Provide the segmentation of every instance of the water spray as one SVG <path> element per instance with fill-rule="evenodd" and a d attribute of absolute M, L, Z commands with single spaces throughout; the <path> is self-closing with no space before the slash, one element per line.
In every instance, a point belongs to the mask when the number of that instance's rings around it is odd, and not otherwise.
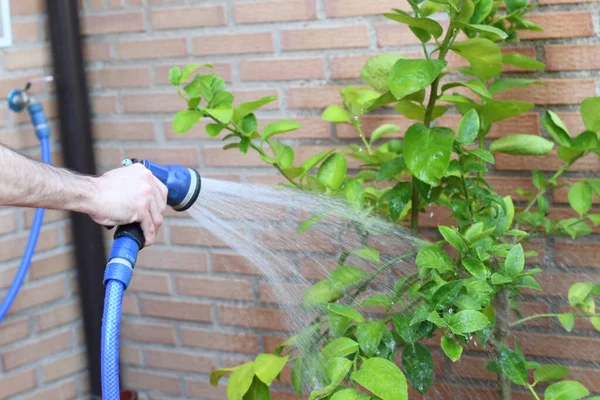
<path fill-rule="evenodd" d="M 106 289 L 102 330 L 101 353 L 102 396 L 104 400 L 120 400 L 119 371 L 119 337 L 123 295 L 131 280 L 138 253 L 145 246 L 144 235 L 139 223 L 118 226 L 114 236 L 114 242 L 108 260 L 104 276 L 104 282 Z M 184 211 L 190 208 L 197 200 L 201 189 L 201 177 L 197 171 L 177 165 L 162 166 L 146 160 L 127 159 L 123 161 L 123 166 L 128 166 L 139 162 L 154 174 L 153 175 L 168 187 L 167 204 L 177 211 Z"/>
<path fill-rule="evenodd" d="M 8 104 L 10 109 L 16 113 L 21 113 L 26 107 L 30 115 L 33 126 L 34 125 L 36 134 L 40 142 L 42 162 L 50 163 L 50 132 L 42 106 L 28 91 L 34 84 L 53 81 L 51 76 L 30 80 L 23 89 L 12 90 L 8 96 Z M 11 285 L 0 307 L 0 321 L 1 323 L 9 309 L 16 298 L 29 269 L 31 261 L 36 247 L 43 221 L 45 211 L 42 207 L 36 210 L 27 245 L 19 267 Z"/>

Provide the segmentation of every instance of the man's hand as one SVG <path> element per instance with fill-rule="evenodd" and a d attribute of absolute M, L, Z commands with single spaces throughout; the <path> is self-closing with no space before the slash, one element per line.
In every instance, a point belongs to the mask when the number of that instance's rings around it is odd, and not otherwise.
<path fill-rule="evenodd" d="M 94 179 L 95 191 L 90 208 L 87 212 L 94 221 L 102 225 L 109 226 L 122 225 L 135 222 L 139 222 L 144 233 L 146 246 L 150 246 L 154 243 L 156 235 L 163 221 L 163 214 L 165 210 L 168 190 L 150 171 L 140 164 L 133 165 L 113 170 L 99 177 Z"/>

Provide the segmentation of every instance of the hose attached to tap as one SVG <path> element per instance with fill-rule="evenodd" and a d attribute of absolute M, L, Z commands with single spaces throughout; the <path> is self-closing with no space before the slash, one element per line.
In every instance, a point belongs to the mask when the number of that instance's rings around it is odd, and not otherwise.
<path fill-rule="evenodd" d="M 4 321 L 3 320 L 18 294 L 29 269 L 32 258 L 33 257 L 42 226 L 45 210 L 41 208 L 36 209 L 32 226 L 26 248 L 17 272 L 9 289 L 0 307 L 0 322 Z M 32 122 L 35 127 L 37 137 L 40 141 L 41 153 L 41 160 L 45 163 L 50 163 L 51 158 L 50 143 L 49 137 L 50 133 L 41 103 L 33 102 L 28 107 Z M 11 92 L 9 99 L 13 96 Z"/>

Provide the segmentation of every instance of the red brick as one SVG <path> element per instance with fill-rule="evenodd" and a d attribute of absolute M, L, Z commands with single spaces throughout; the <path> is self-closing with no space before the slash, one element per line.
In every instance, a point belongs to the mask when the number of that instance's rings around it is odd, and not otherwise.
<path fill-rule="evenodd" d="M 175 395 L 180 395 L 180 385 L 179 380 L 176 376 L 139 371 L 134 371 L 126 368 L 124 380 L 129 386 L 141 390 L 155 391 Z"/>
<path fill-rule="evenodd" d="M 322 59 L 318 58 L 310 58 L 308 59 L 283 59 L 251 60 L 242 60 L 240 64 L 240 72 L 242 81 L 261 81 L 284 80 L 311 79 L 315 79 L 324 78 L 324 63 Z"/>
<path fill-rule="evenodd" d="M 76 398 L 78 393 L 77 388 L 77 383 L 73 378 L 72 380 L 64 381 L 60 383 L 36 392 L 33 394 L 23 398 L 23 400 L 35 400 L 58 399 L 67 399 Z"/>
<path fill-rule="evenodd" d="M 15 16 L 18 15 L 35 14 L 39 14 L 45 12 L 45 4 L 43 0 L 10 0 L 10 7 L 11 15 Z"/>
<path fill-rule="evenodd" d="M 260 288 L 260 301 L 265 303 L 286 304 L 302 304 L 302 297 L 308 286 L 305 285 L 277 283 L 269 284 L 261 283 Z"/>
<path fill-rule="evenodd" d="M 596 0 L 541 0 L 539 4 L 545 5 L 550 4 L 562 4 L 581 3 L 586 3 L 593 2 Z"/>
<path fill-rule="evenodd" d="M 377 26 L 377 39 L 379 47 L 414 45 L 421 43 L 417 37 L 412 32 L 407 25 L 395 23 L 397 24 L 384 23 Z"/>
<path fill-rule="evenodd" d="M 50 51 L 48 47 L 31 47 L 16 50 L 12 49 L 4 51 L 4 68 L 8 70 L 21 70 L 31 68 L 38 68 L 50 65 Z"/>
<path fill-rule="evenodd" d="M 159 299 L 153 299 L 141 298 L 140 303 L 141 311 L 142 315 L 171 319 L 176 319 L 203 322 L 212 322 L 212 312 L 210 304 L 202 303 L 196 303 L 188 301 L 182 301 Z"/>
<path fill-rule="evenodd" d="M 264 161 L 254 152 L 243 155 L 238 152 L 234 149 L 230 151 L 225 151 L 220 147 L 211 147 L 205 146 L 203 149 L 203 156 L 205 165 L 210 167 L 241 166 L 252 166 L 261 167 L 266 165 Z"/>
<path fill-rule="evenodd" d="M 39 31 L 38 27 L 39 25 L 38 21 L 30 21 L 26 22 L 22 22 L 18 23 L 16 22 L 12 22 L 12 33 L 14 42 L 19 42 L 37 40 L 39 36 Z"/>
<path fill-rule="evenodd" d="M 241 274 L 260 275 L 261 271 L 247 259 L 237 254 L 230 254 L 218 253 L 212 252 L 213 267 L 213 271 L 217 272 L 235 274 Z M 285 263 L 285 258 L 280 261 Z"/>
<path fill-rule="evenodd" d="M 35 370 L 33 369 L 11 374 L 3 374 L 2 380 L 0 380 L 0 398 L 7 399 L 12 397 L 20 393 L 34 388 L 37 384 L 37 380 Z"/>
<path fill-rule="evenodd" d="M 117 112 L 117 95 L 98 95 L 91 98 L 92 105 L 91 106 L 93 114 L 113 114 Z"/>
<path fill-rule="evenodd" d="M 176 112 L 186 108 L 185 102 L 179 97 L 175 91 L 165 93 L 152 93 L 151 95 L 143 94 L 131 94 L 122 96 L 122 101 L 125 113 L 165 113 Z"/>
<path fill-rule="evenodd" d="M 236 2 L 234 6 L 234 16 L 236 24 L 243 24 L 292 21 L 303 20 L 312 20 L 316 19 L 316 0 L 268 0 L 249 3 L 240 2 Z"/>
<path fill-rule="evenodd" d="M 596 79 L 549 79 L 543 81 L 547 86 L 537 86 L 535 90 L 531 90 L 531 88 L 521 88 L 509 90 L 498 94 L 496 97 L 500 99 L 525 101 L 537 104 L 578 104 L 584 99 L 595 95 Z"/>
<path fill-rule="evenodd" d="M 12 210 L 11 212 L 4 213 L 0 215 L 0 234 L 4 234 L 14 232 L 16 231 L 16 225 L 15 214 Z"/>
<path fill-rule="evenodd" d="M 189 245 L 196 246 L 221 247 L 229 247 L 229 244 L 223 242 L 218 238 L 214 236 L 207 230 L 203 228 L 188 226 L 171 226 L 171 240 L 173 244 Z"/>
<path fill-rule="evenodd" d="M 73 253 L 67 252 L 36 260 L 31 263 L 30 268 L 29 275 L 31 279 L 39 279 L 74 268 Z"/>
<path fill-rule="evenodd" d="M 540 314 L 546 314 L 550 313 L 550 308 L 548 304 L 541 303 L 521 302 L 518 304 L 520 305 L 519 309 L 521 313 L 523 318 L 533 315 Z M 550 318 L 539 318 L 526 322 L 521 326 L 536 326 L 541 327 L 550 328 Z M 512 321 L 517 321 L 519 318 L 513 311 L 512 316 Z"/>
<path fill-rule="evenodd" d="M 152 9 L 150 15 L 152 27 L 159 30 L 168 29 L 190 28 L 199 27 L 225 25 L 224 6 L 218 5 L 219 6 L 185 7 L 181 7 L 175 8 L 171 7 L 167 8 Z"/>
<path fill-rule="evenodd" d="M 566 45 L 549 45 L 545 46 L 546 68 L 548 71 L 573 70 L 583 70 L 600 69 L 600 45 L 594 44 L 570 44 Z"/>
<path fill-rule="evenodd" d="M 232 67 L 230 63 L 213 63 L 214 68 L 201 68 L 196 72 L 201 73 L 214 73 L 218 76 L 222 78 L 226 82 L 232 82 Z M 169 64 L 165 65 L 155 66 L 155 77 L 157 85 L 171 85 L 169 80 L 168 75 L 169 70 L 173 67 L 173 64 Z"/>
<path fill-rule="evenodd" d="M 553 202 L 564 203 L 568 203 L 568 194 L 570 187 L 569 185 L 558 188 L 552 192 L 553 196 L 552 197 Z M 594 196 L 592 202 L 595 205 L 600 204 L 600 199 L 598 196 Z M 584 179 L 570 178 L 569 177 L 568 182 L 575 183 L 583 180 Z M 562 180 L 559 180 L 559 183 L 566 183 Z"/>
<path fill-rule="evenodd" d="M 526 113 L 510 119 L 504 120 L 494 124 L 490 132 L 486 135 L 486 139 L 496 139 L 508 135 L 518 133 L 522 133 L 538 135 L 540 134 L 540 130 L 539 115 L 535 113 Z M 441 117 L 437 120 L 440 126 L 446 126 L 456 130 L 462 117 L 460 114 L 448 114 Z M 381 121 L 383 122 L 384 115 L 382 116 Z M 407 124 L 413 122 L 406 121 Z"/>
<path fill-rule="evenodd" d="M 334 79 L 348 79 L 359 78 L 361 69 L 369 58 L 373 57 L 373 55 L 364 55 L 360 56 L 347 56 L 333 57 L 330 62 L 331 72 L 332 70 L 331 77 Z M 422 53 L 416 52 L 402 52 L 401 54 L 410 58 L 420 58 Z"/>
<path fill-rule="evenodd" d="M 185 327 L 181 327 L 181 334 L 182 344 L 188 346 L 240 353 L 255 354 L 258 352 L 258 339 L 255 335 L 237 334 L 232 334 L 220 332 L 213 332 Z"/>
<path fill-rule="evenodd" d="M 190 147 L 170 148 L 143 148 L 137 147 L 135 148 L 127 148 L 125 153 L 127 158 L 147 159 L 163 165 L 174 164 L 178 164 L 189 167 L 199 167 L 198 153 L 196 149 Z"/>
<path fill-rule="evenodd" d="M 61 279 L 29 286 L 21 289 L 8 314 L 14 314 L 25 309 L 49 303 L 65 296 L 66 292 L 65 284 L 63 279 Z"/>
<path fill-rule="evenodd" d="M 536 277 L 543 290 L 541 293 L 533 290 L 525 290 L 525 294 L 540 294 L 546 296 L 560 296 L 566 298 L 570 287 L 575 283 L 584 282 L 590 282 L 600 284 L 600 276 L 598 275 L 568 273 L 543 273 Z"/>
<path fill-rule="evenodd" d="M 147 68 L 113 68 L 109 69 L 105 68 L 98 70 L 92 70 L 88 72 L 88 78 L 91 86 L 98 86 L 108 88 L 137 87 L 147 87 L 151 85 L 150 69 L 146 67 Z"/>
<path fill-rule="evenodd" d="M 192 354 L 188 351 L 185 353 L 170 351 L 147 349 L 145 352 L 145 359 L 148 366 L 160 369 L 164 369 L 202 373 L 209 373 L 214 369 L 216 369 L 216 358 L 205 356 L 198 354 Z"/>
<path fill-rule="evenodd" d="M 531 178 L 510 177 L 491 176 L 486 179 L 495 191 L 502 196 L 511 195 L 514 201 L 525 201 L 528 199 L 524 196 L 521 196 L 516 193 L 516 189 L 520 188 L 526 191 L 536 191 Z"/>
<path fill-rule="evenodd" d="M 128 121 L 97 121 L 94 125 L 94 138 L 97 140 L 122 140 L 126 141 L 141 140 L 154 140 L 154 123 L 140 120 L 138 121 Z"/>
<path fill-rule="evenodd" d="M 208 268 L 208 261 L 206 253 L 198 252 L 153 248 L 149 248 L 139 253 L 138 263 L 138 267 L 174 271 L 179 270 L 183 271 L 206 272 Z"/>
<path fill-rule="evenodd" d="M 600 339 L 596 338 L 592 338 L 569 336 L 560 336 L 549 334 L 545 334 L 525 332 L 515 332 L 517 337 L 525 355 L 544 356 L 548 355 L 549 349 L 552 349 L 552 357 L 558 358 L 575 359 L 591 361 L 597 360 L 600 356 Z"/>
<path fill-rule="evenodd" d="M 124 158 L 121 151 L 121 148 L 115 147 L 105 147 L 95 146 L 94 151 L 96 164 L 100 166 L 107 166 L 113 168 L 120 167 L 123 159 Z"/>
<path fill-rule="evenodd" d="M 20 340 L 25 338 L 29 336 L 29 325 L 27 319 L 21 319 L 17 320 L 3 323 L 0 327 L 0 346 Z"/>
<path fill-rule="evenodd" d="M 302 87 L 290 88 L 286 90 L 286 96 L 288 100 L 288 107 L 294 109 L 312 109 L 310 108 L 322 109 L 334 104 L 342 104 L 342 98 L 339 92 L 340 87 L 330 86 L 321 86 L 319 87 Z"/>
<path fill-rule="evenodd" d="M 597 369 L 593 369 L 574 367 L 569 367 L 569 375 L 565 379 L 575 380 L 581 383 L 592 392 L 596 393 L 600 392 L 600 371 Z"/>
<path fill-rule="evenodd" d="M 92 43 L 86 42 L 83 49 L 85 59 L 88 61 L 100 61 L 109 60 L 111 57 L 110 44 L 107 43 L 97 42 Z"/>
<path fill-rule="evenodd" d="M 187 46 L 185 38 L 170 38 L 166 39 L 156 39 L 136 41 L 119 42 L 115 44 L 116 52 L 117 56 L 121 59 L 127 60 L 138 59 L 146 59 L 174 57 L 182 57 L 188 55 Z"/>
<path fill-rule="evenodd" d="M 44 224 L 57 221 L 67 219 L 69 215 L 66 211 L 58 210 L 52 210 L 46 209 L 44 215 Z M 36 211 L 35 209 L 25 209 L 23 214 L 24 220 L 24 226 L 27 228 L 31 228 Z"/>
<path fill-rule="evenodd" d="M 231 92 L 235 97 L 234 106 L 244 102 L 254 101 L 260 98 L 270 96 L 278 96 L 278 91 L 271 89 L 258 89 L 254 90 L 232 90 Z M 279 104 L 279 100 L 276 100 L 262 107 L 261 110 L 276 110 L 280 108 Z"/>
<path fill-rule="evenodd" d="M 118 13 L 112 13 L 83 16 L 81 26 L 83 35 L 93 35 L 117 33 L 145 31 L 145 23 L 143 11 L 134 11 L 136 12 Z"/>
<path fill-rule="evenodd" d="M 252 184 L 269 185 L 276 185 L 285 183 L 289 182 L 281 175 L 266 175 L 251 175 L 247 176 L 247 182 Z"/>
<path fill-rule="evenodd" d="M 158 273 L 136 272 L 133 277 L 129 289 L 136 292 L 148 292 L 153 293 L 168 294 L 170 293 L 169 276 L 163 273 Z"/>
<path fill-rule="evenodd" d="M 411 9 L 407 1 L 387 0 L 379 0 L 375 2 L 366 2 L 362 0 L 326 0 L 326 13 L 328 17 L 346 17 L 353 16 L 376 15 L 390 12 L 392 8 L 398 8 L 405 11 L 410 11 Z"/>
<path fill-rule="evenodd" d="M 235 279 L 207 278 L 197 276 L 179 275 L 176 279 L 177 292 L 184 295 L 188 295 L 204 297 L 229 299 L 236 300 L 251 300 L 253 296 L 251 281 Z"/>
<path fill-rule="evenodd" d="M 140 315 L 139 306 L 137 301 L 137 297 L 133 294 L 129 293 L 124 295 L 122 309 L 122 313 L 126 314 Z"/>
<path fill-rule="evenodd" d="M 120 360 L 122 363 L 136 365 L 142 365 L 142 352 L 140 348 L 128 345 L 120 346 Z"/>
<path fill-rule="evenodd" d="M 286 331 L 290 329 L 289 319 L 291 316 L 282 311 L 270 309 L 249 308 L 228 306 L 219 306 L 219 323 L 227 325 L 233 325 L 272 330 L 281 330 Z"/>
<path fill-rule="evenodd" d="M 339 48 L 366 47 L 369 45 L 368 27 L 363 25 L 350 26 L 330 28 L 287 30 L 281 32 L 282 49 L 285 51 L 300 50 L 309 50 Z"/>
<path fill-rule="evenodd" d="M 227 397 L 226 387 L 222 385 L 218 387 L 213 387 L 209 382 L 203 381 L 197 381 L 189 379 L 186 379 L 187 395 L 188 397 L 199 398 L 207 400 L 221 400 Z"/>
<path fill-rule="evenodd" d="M 591 14 L 588 12 L 558 12 L 554 13 L 541 13 L 531 14 L 527 16 L 527 20 L 539 25 L 544 29 L 542 32 L 530 31 L 519 31 L 519 37 L 522 39 L 543 39 L 554 38 L 577 37 L 586 37 L 594 35 L 594 29 Z"/>
<path fill-rule="evenodd" d="M 69 323 L 79 319 L 81 316 L 80 302 L 74 301 L 69 303 L 61 305 L 45 311 L 36 316 L 36 326 L 38 331 L 44 331 L 58 327 Z"/>
<path fill-rule="evenodd" d="M 567 267 L 589 267 L 600 268 L 600 260 L 598 257 L 598 252 L 600 249 L 600 243 L 590 242 L 571 242 L 559 241 L 555 243 L 555 248 L 556 262 Z"/>
<path fill-rule="evenodd" d="M 44 364 L 43 369 L 43 378 L 45 382 L 51 382 L 69 375 L 72 375 L 85 369 L 87 364 L 85 352 L 81 351 L 61 358 L 55 361 Z"/>
<path fill-rule="evenodd" d="M 149 343 L 170 344 L 175 344 L 175 332 L 173 326 L 169 326 L 143 323 L 135 323 L 124 321 L 121 326 L 121 335 L 122 339 Z"/>
<path fill-rule="evenodd" d="M 586 129 L 583 122 L 580 112 L 558 112 L 557 114 L 561 119 L 569 130 L 572 136 L 575 136 Z"/>
<path fill-rule="evenodd" d="M 71 347 L 72 336 L 69 330 L 42 339 L 38 338 L 25 344 L 15 349 L 6 351 L 2 356 L 2 364 L 5 371 L 9 370 L 34 362 L 54 353 L 56 353 Z"/>
<path fill-rule="evenodd" d="M 259 53 L 270 52 L 274 50 L 272 35 L 270 32 L 265 32 L 261 33 L 231 34 L 222 35 L 204 36 L 193 38 L 193 47 L 195 55 L 209 55 L 232 54 Z"/>
<path fill-rule="evenodd" d="M 554 150 L 550 155 L 544 156 L 514 156 L 502 154 L 495 154 L 496 164 L 496 169 L 501 170 L 519 170 L 556 171 L 564 165 L 563 161 L 558 158 Z M 575 172 L 595 172 L 600 171 L 600 160 L 595 154 L 591 154 L 580 159 L 573 164 L 569 170 Z"/>
<path fill-rule="evenodd" d="M 331 232 L 315 231 L 315 232 L 299 235 L 294 231 L 283 228 L 279 228 L 276 230 L 262 230 L 259 232 L 255 232 L 254 240 L 263 245 L 266 249 L 304 252 L 308 251 L 333 252 L 337 250 L 337 244 L 335 238 L 335 233 Z"/>

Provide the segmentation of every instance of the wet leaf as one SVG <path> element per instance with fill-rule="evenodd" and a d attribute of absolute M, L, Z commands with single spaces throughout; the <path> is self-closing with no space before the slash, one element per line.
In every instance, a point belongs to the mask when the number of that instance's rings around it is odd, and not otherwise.
<path fill-rule="evenodd" d="M 571 286 L 569 290 L 568 295 L 569 304 L 573 307 L 575 307 L 583 303 L 593 289 L 593 284 L 590 282 L 585 282 L 581 283 L 577 283 Z"/>
<path fill-rule="evenodd" d="M 318 282 L 314 285 L 307 289 L 303 296 L 303 302 L 308 306 L 315 306 L 319 304 L 327 303 L 341 296 L 341 291 L 336 288 L 332 288 L 328 280 L 323 280 Z"/>
<path fill-rule="evenodd" d="M 534 374 L 534 380 L 537 382 L 546 382 L 563 378 L 565 376 L 569 373 L 569 369 L 565 366 L 559 365 L 542 365 L 535 369 Z"/>
<path fill-rule="evenodd" d="M 364 248 L 353 251 L 352 254 L 357 256 L 365 260 L 377 263 L 379 263 L 380 259 L 380 257 L 379 253 L 376 249 L 368 247 Z"/>
<path fill-rule="evenodd" d="M 404 375 L 396 365 L 385 359 L 377 357 L 367 359 L 363 362 L 359 370 L 352 374 L 351 379 L 383 400 L 408 400 L 408 393 L 406 379 Z"/>
<path fill-rule="evenodd" d="M 441 346 L 445 354 L 454 362 L 458 361 L 461 356 L 463 351 L 463 347 L 455 342 L 454 340 L 444 335 L 441 340 Z"/>
<path fill-rule="evenodd" d="M 348 265 L 344 265 L 331 271 L 329 278 L 330 283 L 331 282 L 332 286 L 338 289 L 343 290 L 348 287 L 356 285 L 369 276 L 362 269 L 352 266 Z"/>
<path fill-rule="evenodd" d="M 272 382 L 280 373 L 288 361 L 289 357 L 279 357 L 275 355 L 271 354 L 259 354 L 254 363 L 254 372 L 258 378 L 268 386 L 270 386 Z"/>
<path fill-rule="evenodd" d="M 390 134 L 395 133 L 399 133 L 400 129 L 397 125 L 393 124 L 383 124 L 374 130 L 372 134 L 371 133 L 370 143 L 373 143 L 379 139 Z"/>
<path fill-rule="evenodd" d="M 435 244 L 422 248 L 417 255 L 416 260 L 417 265 L 422 268 L 431 268 L 440 271 L 450 271 L 454 270 L 454 262 L 447 252 L 438 245 Z"/>
<path fill-rule="evenodd" d="M 396 62 L 391 71 L 389 79 L 389 84 L 390 90 L 396 99 L 401 99 L 411 94 L 419 91 L 427 87 L 436 79 L 447 64 L 447 62 L 439 60 L 407 59 L 401 59 Z"/>
<path fill-rule="evenodd" d="M 494 152 L 514 155 L 530 155 L 535 156 L 548 155 L 554 146 L 552 142 L 537 135 L 517 134 L 515 135 L 505 136 L 492 142 L 489 149 L 493 154 Z"/>
<path fill-rule="evenodd" d="M 467 112 L 463 117 L 460 122 L 458 128 L 458 141 L 464 144 L 472 144 L 477 137 L 480 127 L 480 121 L 479 116 L 476 110 L 472 109 Z"/>
<path fill-rule="evenodd" d="M 270 400 L 271 398 L 269 387 L 264 383 L 256 377 L 254 377 L 252 384 L 249 389 L 247 393 L 243 396 L 243 400 Z"/>
<path fill-rule="evenodd" d="M 575 182 L 570 188 L 568 194 L 568 199 L 571 206 L 578 214 L 583 215 L 587 213 L 590 209 L 592 205 L 593 198 L 593 194 L 592 190 L 589 185 L 585 182 Z"/>
<path fill-rule="evenodd" d="M 317 178 L 320 183 L 334 190 L 338 190 L 341 186 L 346 175 L 347 169 L 347 165 L 345 157 L 339 153 L 335 153 L 327 158 L 321 165 L 317 174 Z"/>
<path fill-rule="evenodd" d="M 338 303 L 333 304 L 328 304 L 328 311 L 331 315 L 331 313 L 341 315 L 355 322 L 364 322 L 364 318 L 356 309 L 351 306 L 344 304 Z"/>
<path fill-rule="evenodd" d="M 360 72 L 360 76 L 368 85 L 381 92 L 385 92 L 389 91 L 389 81 L 390 73 L 395 63 L 400 59 L 404 59 L 407 57 L 393 54 L 380 54 L 367 60 Z M 373 141 L 377 139 L 372 139 Z"/>
<path fill-rule="evenodd" d="M 580 383 L 575 381 L 560 381 L 562 382 L 557 382 L 547 387 L 544 393 L 544 400 L 577 400 L 589 395 L 589 391 Z"/>
<path fill-rule="evenodd" d="M 464 310 L 450 315 L 445 318 L 451 330 L 456 334 L 461 334 L 475 332 L 481 330 L 489 325 L 490 323 L 487 317 L 482 312 L 471 310 Z"/>
<path fill-rule="evenodd" d="M 404 140 L 404 155 L 407 166 L 414 176 L 423 182 L 433 186 L 438 186 L 442 177 L 449 165 L 454 141 L 454 133 L 451 129 L 445 128 L 428 128 L 423 124 L 418 123 L 411 126 L 406 132 Z"/>
<path fill-rule="evenodd" d="M 473 74 L 482 80 L 486 80 L 499 75 L 502 71 L 502 56 L 499 47 L 493 42 L 489 40 L 480 38 L 475 38 L 456 43 L 452 47 L 453 51 L 467 60 L 471 67 Z"/>
<path fill-rule="evenodd" d="M 407 206 L 411 198 L 412 192 L 411 184 L 407 182 L 401 182 L 392 188 L 389 193 L 389 208 L 390 214 L 392 221 L 398 220 Z"/>
<path fill-rule="evenodd" d="M 386 329 L 383 321 L 370 321 L 359 324 L 356 331 L 356 336 L 361 350 L 369 357 L 374 356 L 378 350 L 379 344 Z"/>
<path fill-rule="evenodd" d="M 332 358 L 339 357 L 345 357 L 358 351 L 359 347 L 358 343 L 351 339 L 345 337 L 341 337 L 331 341 L 323 348 L 322 353 L 324 357 L 328 360 Z"/>
<path fill-rule="evenodd" d="M 343 108 L 339 106 L 335 105 L 329 107 L 323 112 L 322 119 L 334 123 L 339 123 L 350 122 L 351 118 L 350 114 Z"/>
<path fill-rule="evenodd" d="M 464 242 L 462 237 L 456 230 L 450 227 L 444 226 L 438 226 L 438 229 L 446 241 L 452 245 L 456 249 L 460 252 L 462 252 L 464 246 Z"/>
<path fill-rule="evenodd" d="M 228 400 L 241 400 L 246 393 L 249 389 L 252 384 L 254 377 L 254 373 L 253 362 L 248 362 L 236 368 L 232 374 L 228 381 L 227 390 L 227 394 Z"/>

